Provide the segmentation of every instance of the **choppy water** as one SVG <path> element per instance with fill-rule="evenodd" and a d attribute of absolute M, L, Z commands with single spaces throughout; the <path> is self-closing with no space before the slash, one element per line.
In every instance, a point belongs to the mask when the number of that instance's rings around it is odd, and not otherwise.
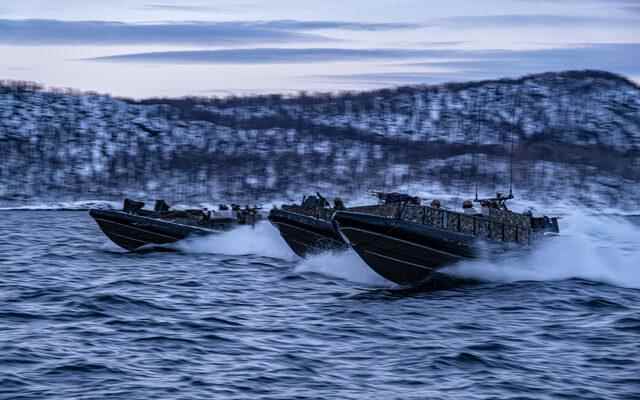
<path fill-rule="evenodd" d="M 218 237 L 181 244 L 177 253 L 126 254 L 107 242 L 85 212 L 0 212 L 0 398 L 38 398 L 204 399 L 361 398 L 414 399 L 526 398 L 625 399 L 640 398 L 640 228 L 622 219 L 598 219 L 578 216 L 563 222 L 568 235 L 529 257 L 496 264 L 472 263 L 453 268 L 447 272 L 479 281 L 443 279 L 416 291 L 395 289 L 367 269 L 354 254 L 324 255 L 305 261 L 297 260 L 268 225 L 243 229 Z"/>

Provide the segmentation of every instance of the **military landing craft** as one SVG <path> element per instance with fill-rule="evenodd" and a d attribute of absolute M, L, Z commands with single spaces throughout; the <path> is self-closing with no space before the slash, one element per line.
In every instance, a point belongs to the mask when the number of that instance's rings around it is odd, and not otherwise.
<path fill-rule="evenodd" d="M 471 201 L 464 201 L 462 212 L 443 209 L 436 200 L 429 206 L 423 206 L 418 202 L 395 203 L 366 212 L 355 210 L 336 211 L 332 219 L 334 226 L 365 262 L 382 277 L 401 285 L 416 285 L 430 278 L 433 272 L 461 261 L 484 257 L 493 257 L 502 255 L 509 251 L 529 248 L 544 237 L 559 233 L 558 220 L 547 216 L 535 217 L 530 213 L 517 213 L 509 210 L 505 202 L 513 197 L 499 194 L 494 198 L 478 200 L 482 208 L 477 212 Z"/>
<path fill-rule="evenodd" d="M 199 209 L 183 210 L 171 210 L 164 200 L 156 201 L 154 210 L 144 210 L 144 203 L 125 199 L 122 210 L 107 210 L 93 209 L 89 212 L 103 232 L 117 245 L 128 250 L 137 250 L 144 246 L 155 245 L 163 245 L 176 242 L 188 237 L 210 235 L 230 230 L 240 225 L 253 225 L 262 218 L 257 208 L 221 205 L 218 210 Z"/>
<path fill-rule="evenodd" d="M 334 213 L 347 210 L 352 212 L 371 213 L 382 207 L 387 207 L 391 204 L 397 204 L 414 198 L 410 196 L 398 193 L 374 192 L 379 200 L 378 204 L 346 208 L 343 201 L 339 198 L 334 199 L 333 205 L 320 194 L 305 196 L 300 204 L 292 204 L 272 209 L 268 217 L 270 221 L 279 231 L 283 238 L 289 246 L 298 256 L 302 257 L 327 251 L 336 251 L 348 249 L 348 244 L 332 223 L 332 218 Z"/>

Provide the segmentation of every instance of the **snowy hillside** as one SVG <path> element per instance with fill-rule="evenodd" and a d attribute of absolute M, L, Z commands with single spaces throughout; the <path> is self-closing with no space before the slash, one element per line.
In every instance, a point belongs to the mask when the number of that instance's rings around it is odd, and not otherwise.
<path fill-rule="evenodd" d="M 0 86 L 0 203 L 74 199 L 118 199 L 125 195 L 143 198 L 165 197 L 171 202 L 228 200 L 256 202 L 297 198 L 309 190 L 320 190 L 329 195 L 358 196 L 369 188 L 422 187 L 469 195 L 476 179 L 485 194 L 507 187 L 509 145 L 514 138 L 514 184 L 518 196 L 549 203 L 562 199 L 584 204 L 636 210 L 640 202 L 640 88 L 628 80 L 606 72 L 586 71 L 534 75 L 518 79 L 397 88 L 372 92 L 332 94 L 301 94 L 295 97 L 267 96 L 214 99 L 201 98 L 130 100 L 89 93 L 47 89 L 25 82 L 3 82 Z"/>

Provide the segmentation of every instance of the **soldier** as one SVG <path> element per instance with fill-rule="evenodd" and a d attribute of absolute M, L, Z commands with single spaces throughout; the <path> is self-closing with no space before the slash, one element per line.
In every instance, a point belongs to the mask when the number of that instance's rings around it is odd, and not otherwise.
<path fill-rule="evenodd" d="M 490 212 L 491 204 L 490 202 L 486 200 L 482 200 L 480 204 L 481 204 L 481 214 L 486 217 L 488 217 L 490 216 Z"/>
<path fill-rule="evenodd" d="M 318 207 L 319 205 L 319 201 L 317 197 L 312 195 L 310 195 L 305 198 L 303 202 L 302 207 L 308 209 L 313 209 Z"/>
<path fill-rule="evenodd" d="M 463 210 L 464 214 L 469 215 L 476 215 L 477 213 L 476 209 L 475 209 L 472 201 L 470 200 L 465 200 L 463 203 Z"/>
<path fill-rule="evenodd" d="M 207 210 L 209 209 L 205 207 L 202 212 L 202 217 L 201 221 L 204 222 L 206 222 L 210 220 L 211 218 L 211 211 Z"/>

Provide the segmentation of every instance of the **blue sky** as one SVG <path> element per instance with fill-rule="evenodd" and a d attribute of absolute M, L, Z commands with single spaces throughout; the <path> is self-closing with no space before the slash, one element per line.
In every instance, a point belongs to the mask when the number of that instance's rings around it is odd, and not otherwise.
<path fill-rule="evenodd" d="M 501 0 L 465 1 L 397 0 L 393 1 L 355 0 L 294 1 L 290 0 L 192 0 L 183 1 L 167 0 L 4 0 L 0 5 L 0 78 L 34 80 L 49 86 L 70 87 L 132 97 L 242 94 L 275 92 L 361 90 L 385 86 L 519 76 L 529 73 L 569 69 L 603 69 L 622 74 L 640 82 L 640 0 Z"/>

